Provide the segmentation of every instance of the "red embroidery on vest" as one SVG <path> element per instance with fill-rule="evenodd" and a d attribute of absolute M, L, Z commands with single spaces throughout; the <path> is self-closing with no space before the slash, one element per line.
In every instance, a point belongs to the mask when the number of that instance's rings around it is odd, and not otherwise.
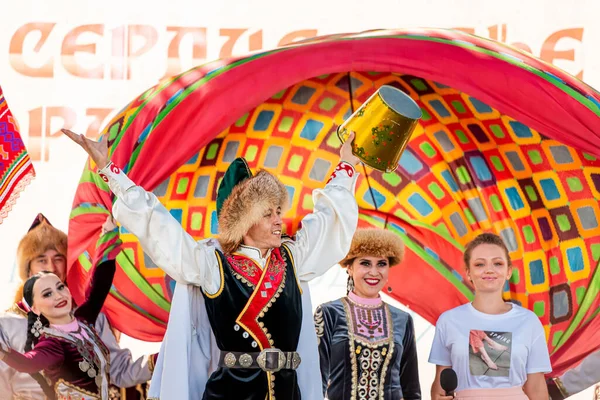
<path fill-rule="evenodd" d="M 273 346 L 268 333 L 262 324 L 258 319 L 262 318 L 276 299 L 283 288 L 286 272 L 286 262 L 279 249 L 272 250 L 270 258 L 255 287 L 254 291 L 250 297 L 243 311 L 241 312 L 236 321 L 243 329 L 250 333 L 260 347 L 260 349 L 269 348 Z"/>
<path fill-rule="evenodd" d="M 229 256 L 227 256 L 227 260 L 231 266 L 235 273 L 248 282 L 254 287 L 258 284 L 262 271 L 258 265 L 252 260 L 242 255 L 236 254 Z"/>

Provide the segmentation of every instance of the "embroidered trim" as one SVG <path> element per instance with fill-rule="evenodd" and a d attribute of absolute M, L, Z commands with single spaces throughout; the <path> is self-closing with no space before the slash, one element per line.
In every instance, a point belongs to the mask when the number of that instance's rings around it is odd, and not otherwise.
<path fill-rule="evenodd" d="M 284 289 L 287 272 L 287 258 L 285 252 L 281 252 L 280 249 L 274 249 L 271 253 L 270 257 L 246 305 L 236 320 L 236 323 L 249 333 L 256 342 L 261 350 L 272 347 L 275 345 L 270 334 L 262 321 L 259 321 L 265 314 L 280 296 Z M 271 373 L 267 373 L 268 387 L 268 400 L 275 400 L 275 375 Z M 258 329 L 252 330 L 252 325 L 259 328 L 263 334 L 262 340 L 257 335 Z"/>
<path fill-rule="evenodd" d="M 232 268 L 234 276 L 251 288 L 255 288 L 261 278 L 262 268 L 252 259 L 244 255 L 237 253 L 235 253 L 230 256 L 227 256 L 227 260 Z"/>
<path fill-rule="evenodd" d="M 301 286 L 300 283 L 299 277 L 297 272 L 294 258 L 291 250 L 286 243 L 282 243 L 282 247 L 284 247 L 288 254 L 294 271 L 294 275 L 296 279 L 297 285 L 301 295 L 303 294 L 303 291 Z"/>
<path fill-rule="evenodd" d="M 275 390 L 275 380 L 276 376 L 273 373 L 267 372 L 267 376 L 269 388 L 269 400 L 276 400 L 275 395 L 274 388 Z"/>
<path fill-rule="evenodd" d="M 109 182 L 108 176 L 101 170 L 98 170 L 98 173 L 102 180 L 107 183 Z M 109 161 L 109 163 L 103 169 L 111 166 L 112 162 L 113 161 Z"/>
<path fill-rule="evenodd" d="M 359 303 L 355 301 L 351 298 L 347 296 L 344 298 L 346 299 L 351 303 L 361 308 L 370 309 L 380 308 L 383 307 L 384 302 L 382 302 L 378 304 L 365 304 Z"/>
<path fill-rule="evenodd" d="M 112 161 L 108 161 L 110 162 L 103 168 L 104 171 L 107 167 L 112 173 L 117 174 L 117 175 L 121 173 L 121 169 L 115 165 Z M 107 175 L 99 169 L 98 173 L 104 182 L 109 182 L 109 179 Z"/>
<path fill-rule="evenodd" d="M 385 302 L 373 307 L 363 307 L 347 297 L 347 310 L 351 313 L 351 317 L 353 325 L 353 332 L 355 339 L 360 343 L 368 346 L 375 347 L 387 343 L 390 333 L 390 325 L 391 321 L 387 315 Z"/>
<path fill-rule="evenodd" d="M 287 271 L 284 270 L 283 275 L 282 282 L 278 290 L 269 302 L 261 311 L 256 319 L 258 323 L 258 318 L 263 318 L 265 314 L 275 301 L 279 298 L 285 287 L 285 282 Z M 271 339 L 271 335 L 268 331 L 263 322 L 259 322 L 259 325 L 267 337 L 271 346 L 275 345 L 273 340 Z"/>
<path fill-rule="evenodd" d="M 384 399 L 384 394 L 385 378 L 395 350 L 394 333 L 394 329 L 392 317 L 391 312 L 388 305 L 384 303 L 386 313 L 387 317 L 390 335 L 389 345 L 387 353 L 388 353 L 383 365 L 380 376 L 380 384 L 379 393 L 380 399 Z"/>
<path fill-rule="evenodd" d="M 35 172 L 30 161 L 27 161 L 22 169 L 17 174 L 21 173 L 25 171 L 29 168 L 32 168 L 22 176 L 12 191 L 8 197 L 5 201 L 4 206 L 0 210 L 0 224 L 6 218 L 15 205 L 17 200 L 25 189 L 31 182 L 35 177 Z"/>
<path fill-rule="evenodd" d="M 215 256 L 217 260 L 219 265 L 220 281 L 220 286 L 216 293 L 212 294 L 210 294 L 205 290 L 203 289 L 205 295 L 209 298 L 213 299 L 217 297 L 223 292 L 224 288 L 224 274 L 222 262 L 220 257 L 216 250 L 215 251 Z"/>
<path fill-rule="evenodd" d="M 88 391 L 60 378 L 55 384 L 54 387 L 55 394 L 57 395 L 57 400 L 88 400 L 89 398 L 96 399 L 101 399 L 100 394 Z M 59 385 L 64 385 L 68 391 L 64 392 L 59 391 L 60 389 Z M 74 393 L 70 393 L 70 389 L 76 392 Z"/>
<path fill-rule="evenodd" d="M 93 326 L 90 326 L 78 320 L 79 327 L 87 333 L 89 340 L 84 340 L 74 337 L 70 333 L 61 331 L 48 327 L 43 329 L 43 335 L 66 341 L 75 346 L 80 354 L 87 363 L 92 362 L 97 369 L 96 376 L 91 376 L 88 372 L 88 376 L 94 380 L 102 397 L 106 391 L 108 396 L 108 387 L 110 380 L 110 353 L 108 349 L 102 341 Z M 91 352 L 92 356 L 90 360 L 82 351 Z M 91 368 L 82 368 L 82 364 L 78 365 L 84 373 Z M 93 367 L 91 364 L 89 367 Z"/>
<path fill-rule="evenodd" d="M 391 317 L 391 313 L 387 304 L 383 303 L 380 307 L 383 307 L 387 318 L 387 337 L 373 342 L 367 341 L 355 334 L 354 314 L 352 308 L 354 305 L 348 297 L 343 297 L 341 301 L 344 307 L 348 329 L 350 357 L 351 361 L 352 383 L 351 400 L 376 400 L 384 398 L 384 388 L 385 378 L 394 350 L 394 340 L 393 325 Z M 361 368 L 361 377 L 358 376 L 357 358 L 360 362 Z M 378 373 L 380 364 L 382 372 Z"/>
<path fill-rule="evenodd" d="M 323 314 L 323 310 L 321 306 L 318 306 L 315 311 L 314 318 L 315 327 L 317 338 L 317 345 L 320 345 L 321 339 L 324 335 L 324 327 L 325 323 Z"/>
<path fill-rule="evenodd" d="M 261 350 L 272 346 L 270 336 L 264 329 L 258 319 L 263 317 L 265 313 L 279 295 L 284 284 L 286 267 L 285 261 L 278 249 L 273 251 L 252 294 L 248 300 L 245 307 L 236 319 L 236 323 L 248 332 L 258 344 Z M 265 334 L 262 338 L 258 338 L 256 335 L 259 331 Z"/>
<path fill-rule="evenodd" d="M 337 177 L 337 173 L 340 171 L 344 171 L 347 173 L 348 177 L 352 178 L 354 175 L 355 171 L 354 167 L 350 164 L 346 162 L 343 161 L 339 163 L 338 164 L 327 182 L 328 184 L 332 180 Z"/>
<path fill-rule="evenodd" d="M 360 376 L 358 376 L 357 397 L 362 400 L 380 400 L 378 394 L 379 384 L 382 380 L 378 375 L 381 365 L 386 353 L 385 348 L 381 349 L 373 349 L 366 347 L 361 349 L 359 345 L 356 356 L 357 357 L 361 367 Z"/>

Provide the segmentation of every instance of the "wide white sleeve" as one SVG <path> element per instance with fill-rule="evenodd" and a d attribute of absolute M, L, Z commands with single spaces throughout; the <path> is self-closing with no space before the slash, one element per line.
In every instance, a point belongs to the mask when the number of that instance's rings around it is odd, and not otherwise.
<path fill-rule="evenodd" d="M 301 228 L 297 231 L 295 241 L 290 243 L 295 262 L 298 278 L 303 281 L 309 281 L 323 274 L 346 256 L 349 250 L 358 222 L 358 206 L 354 196 L 356 181 L 358 174 L 350 164 L 341 161 L 335 170 L 325 188 L 313 190 L 314 211 L 303 218 L 301 222 Z"/>
<path fill-rule="evenodd" d="M 544 329 L 537 316 L 533 315 L 532 316 L 534 320 L 532 324 L 531 332 L 532 342 L 529 349 L 529 353 L 527 359 L 526 370 L 527 374 L 540 373 L 540 372 L 547 373 L 552 371 L 549 353 L 546 340 Z"/>
<path fill-rule="evenodd" d="M 435 334 L 430 353 L 428 362 L 432 364 L 443 366 L 452 366 L 451 352 L 447 344 L 446 338 L 447 330 L 444 317 L 441 315 L 436 324 Z"/>
<path fill-rule="evenodd" d="M 148 356 L 144 356 L 134 361 L 130 350 L 121 348 L 116 339 L 104 314 L 100 312 L 95 325 L 97 332 L 110 353 L 110 371 L 111 383 L 119 387 L 124 388 L 132 387 L 142 383 L 148 382 L 151 378 Z"/>
<path fill-rule="evenodd" d="M 198 242 L 184 230 L 181 225 L 160 202 L 154 194 L 147 191 L 130 180 L 127 175 L 111 162 L 99 172 L 117 198 L 114 203 L 112 212 L 115 219 L 129 231 L 137 237 L 144 251 L 154 262 L 161 269 L 177 282 L 201 286 L 209 293 L 216 293 L 220 285 L 219 269 L 213 241 L 209 240 Z"/>
<path fill-rule="evenodd" d="M 197 287 L 177 283 L 173 295 L 167 328 L 153 374 L 148 395 L 148 399 L 175 400 L 186 400 L 202 398 L 208 379 L 218 360 L 218 348 L 208 320 L 204 300 Z"/>

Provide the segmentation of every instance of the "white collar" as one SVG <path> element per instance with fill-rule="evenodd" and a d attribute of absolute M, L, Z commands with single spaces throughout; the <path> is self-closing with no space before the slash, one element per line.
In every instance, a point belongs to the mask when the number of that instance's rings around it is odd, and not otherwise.
<path fill-rule="evenodd" d="M 272 249 L 269 249 L 265 257 L 263 259 L 260 249 L 251 246 L 243 245 L 243 244 L 237 249 L 237 253 L 241 254 L 252 259 L 256 261 L 263 267 L 265 266 L 267 260 L 269 259 Z"/>

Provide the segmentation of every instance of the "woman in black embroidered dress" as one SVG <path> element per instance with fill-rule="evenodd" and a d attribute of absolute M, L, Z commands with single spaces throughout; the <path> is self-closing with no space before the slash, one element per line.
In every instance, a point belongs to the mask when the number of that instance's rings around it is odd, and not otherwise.
<path fill-rule="evenodd" d="M 28 328 L 27 353 L 23 354 L 6 348 L 0 349 L 0 359 L 18 371 L 33 374 L 43 371 L 47 381 L 51 383 L 50 391 L 45 388 L 45 394 L 59 400 L 75 399 L 88 400 L 108 400 L 109 370 L 109 353 L 94 329 L 96 319 L 110 290 L 115 272 L 115 257 L 120 250 L 120 240 L 115 226 L 110 220 L 102 228 L 111 227 L 111 231 L 104 234 L 99 241 L 98 257 L 86 300 L 79 308 L 72 312 L 72 298 L 68 288 L 56 275 L 48 272 L 42 272 L 29 278 L 24 285 L 24 302 L 30 309 L 28 317 L 30 322 Z"/>
<path fill-rule="evenodd" d="M 402 260 L 404 247 L 400 238 L 391 232 L 378 229 L 359 229 L 354 236 L 350 252 L 340 264 L 348 270 L 348 296 L 319 306 L 315 313 L 315 322 L 319 344 L 320 362 L 324 395 L 330 400 L 408 400 L 421 399 L 416 348 L 413 321 L 409 314 L 382 302 L 379 292 L 387 284 L 389 268 Z"/>

